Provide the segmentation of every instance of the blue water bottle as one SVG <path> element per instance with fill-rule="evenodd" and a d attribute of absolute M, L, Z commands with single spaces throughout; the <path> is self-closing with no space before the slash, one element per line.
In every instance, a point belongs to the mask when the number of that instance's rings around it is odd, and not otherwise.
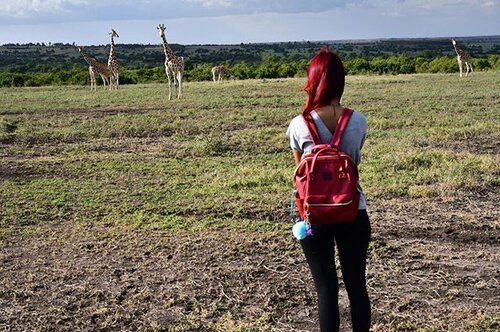
<path fill-rule="evenodd" d="M 292 229 L 292 232 L 294 236 L 297 240 L 302 240 L 308 236 L 308 235 L 312 235 L 312 231 L 310 223 L 305 221 L 299 221 L 294 224 L 294 225 Z"/>

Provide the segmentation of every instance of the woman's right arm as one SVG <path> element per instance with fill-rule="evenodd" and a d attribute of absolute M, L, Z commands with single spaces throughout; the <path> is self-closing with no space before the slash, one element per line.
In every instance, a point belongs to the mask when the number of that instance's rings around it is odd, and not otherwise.
<path fill-rule="evenodd" d="M 294 149 L 295 150 L 292 150 L 295 163 L 296 166 L 300 163 L 302 154 L 298 151 Z"/>
<path fill-rule="evenodd" d="M 290 141 L 290 146 L 292 150 L 294 160 L 296 166 L 300 163 L 302 155 L 302 152 L 299 151 L 301 145 L 299 141 L 301 141 L 300 140 L 297 134 L 297 122 L 298 116 L 291 121 L 287 131 L 287 136 L 289 137 Z"/>

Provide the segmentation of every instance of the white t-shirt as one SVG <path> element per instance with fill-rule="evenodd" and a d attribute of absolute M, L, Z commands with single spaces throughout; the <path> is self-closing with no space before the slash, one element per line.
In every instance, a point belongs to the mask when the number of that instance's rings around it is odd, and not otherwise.
<path fill-rule="evenodd" d="M 347 154 L 359 165 L 361 161 L 361 150 L 367 135 L 367 124 L 365 116 L 361 112 L 354 111 L 343 134 L 340 145 L 340 149 Z M 300 152 L 303 156 L 309 153 L 314 144 L 302 115 L 293 118 L 287 130 L 287 135 L 290 140 L 290 145 L 292 149 Z M 311 111 L 311 115 L 317 127 L 322 143 L 327 144 L 331 142 L 333 135 L 315 111 Z M 358 190 L 360 193 L 359 209 L 366 209 L 366 199 L 361 187 L 360 183 L 358 183 Z"/>

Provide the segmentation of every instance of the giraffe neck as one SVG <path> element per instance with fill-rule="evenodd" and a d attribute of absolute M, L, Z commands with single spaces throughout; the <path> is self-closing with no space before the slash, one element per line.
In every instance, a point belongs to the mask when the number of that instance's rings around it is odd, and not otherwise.
<path fill-rule="evenodd" d="M 94 58 L 89 55 L 86 53 L 82 51 L 83 52 L 81 52 L 83 56 L 85 61 L 90 65 L 93 65 L 95 62 Z"/>
<path fill-rule="evenodd" d="M 165 35 L 162 35 L 163 46 L 166 59 L 173 59 L 175 56 L 167 41 L 165 37 Z"/>
<path fill-rule="evenodd" d="M 463 54 L 463 51 L 459 48 L 458 47 L 455 43 L 453 46 L 454 46 L 454 49 L 457 55 L 459 55 L 459 56 Z"/>
<path fill-rule="evenodd" d="M 104 64 L 100 62 L 96 59 L 83 51 L 81 53 L 83 56 L 88 65 L 91 66 L 93 71 L 104 74 L 108 75 L 108 67 Z"/>
<path fill-rule="evenodd" d="M 108 65 L 109 67 L 115 58 L 115 47 L 113 35 L 111 35 L 110 47 L 110 51 L 108 59 Z"/>

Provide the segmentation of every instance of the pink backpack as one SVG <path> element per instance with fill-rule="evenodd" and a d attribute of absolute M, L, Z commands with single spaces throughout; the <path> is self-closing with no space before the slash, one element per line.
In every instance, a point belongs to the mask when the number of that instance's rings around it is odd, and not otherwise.
<path fill-rule="evenodd" d="M 328 223 L 353 222 L 357 215 L 360 195 L 357 189 L 358 179 L 358 171 L 357 166 L 350 156 L 339 149 L 342 136 L 353 112 L 351 109 L 344 109 L 338 121 L 332 140 L 330 144 L 321 144 L 320 136 L 311 115 L 304 117 L 313 141 L 314 145 L 310 153 L 304 155 L 294 174 L 294 182 L 296 190 L 294 199 L 302 220 L 312 223 Z"/>

